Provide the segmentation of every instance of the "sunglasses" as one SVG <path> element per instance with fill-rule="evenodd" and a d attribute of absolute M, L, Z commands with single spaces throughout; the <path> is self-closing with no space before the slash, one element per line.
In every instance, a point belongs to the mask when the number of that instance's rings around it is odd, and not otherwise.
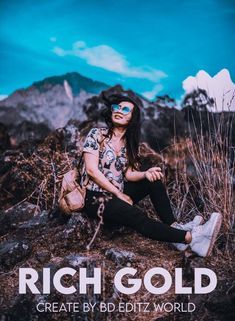
<path fill-rule="evenodd" d="M 111 107 L 112 112 L 120 112 L 125 115 L 126 115 L 131 112 L 131 108 L 127 106 L 125 106 L 121 107 L 120 105 L 116 104 L 112 104 Z"/>

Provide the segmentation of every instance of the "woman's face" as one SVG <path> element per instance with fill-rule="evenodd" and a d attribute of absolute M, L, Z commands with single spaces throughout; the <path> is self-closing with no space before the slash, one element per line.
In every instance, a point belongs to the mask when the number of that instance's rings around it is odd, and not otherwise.
<path fill-rule="evenodd" d="M 125 106 L 130 108 L 130 112 L 127 114 L 123 114 L 121 109 L 118 111 L 112 112 L 112 118 L 111 116 L 112 121 L 115 126 L 127 126 L 130 121 L 131 120 L 134 107 L 134 104 L 130 102 L 126 101 L 123 101 L 118 104 L 121 108 Z"/>

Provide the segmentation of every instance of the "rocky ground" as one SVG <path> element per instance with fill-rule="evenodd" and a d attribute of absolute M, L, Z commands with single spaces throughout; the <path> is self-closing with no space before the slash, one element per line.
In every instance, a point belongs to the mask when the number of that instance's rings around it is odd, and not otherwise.
<path fill-rule="evenodd" d="M 93 235 L 98 222 L 89 220 L 84 213 L 75 213 L 70 217 L 57 216 L 52 219 L 48 219 L 48 211 L 40 211 L 39 206 L 25 202 L 1 213 L 1 234 L 0 257 L 1 270 L 0 281 L 1 285 L 0 296 L 2 320 L 103 320 L 200 320 L 221 320 L 232 320 L 234 316 L 234 286 L 232 258 L 224 248 L 217 248 L 211 257 L 205 259 L 197 257 L 189 252 L 182 254 L 169 245 L 147 239 L 128 229 L 103 227 L 88 252 L 87 246 Z M 162 267 L 168 270 L 173 276 L 175 267 L 183 267 L 184 284 L 192 287 L 194 276 L 193 271 L 194 267 L 207 267 L 215 271 L 218 277 L 218 288 L 209 295 L 175 295 L 173 286 L 166 294 L 157 296 L 149 293 L 143 286 L 135 295 L 123 295 L 114 288 L 113 279 L 116 272 L 121 268 L 126 266 L 133 267 L 138 270 L 136 277 L 143 277 L 146 271 L 154 267 Z M 60 268 L 67 266 L 72 268 L 87 267 L 91 277 L 93 267 L 101 267 L 103 279 L 103 291 L 101 295 L 94 295 L 89 291 L 87 295 L 81 295 L 77 292 L 71 295 L 61 295 L 53 287 L 50 294 L 18 294 L 19 278 L 19 268 L 28 267 L 35 268 L 39 272 L 38 288 L 42 289 L 42 268 L 50 267 L 52 275 Z M 117 305 L 121 302 L 128 303 L 148 302 L 152 303 L 172 302 L 195 303 L 196 311 L 191 313 L 142 312 L 122 312 L 102 313 L 97 309 L 92 313 L 81 312 L 77 313 L 66 312 L 56 313 L 40 313 L 35 310 L 38 302 L 57 302 L 61 303 L 72 302 L 90 302 L 98 304 L 102 302 L 111 302 Z M 144 200 L 141 205 L 145 209 L 149 200 Z M 78 280 L 77 275 L 73 280 L 74 285 Z M 65 279 L 65 283 L 70 285 L 70 281 Z"/>
<path fill-rule="evenodd" d="M 57 208 L 58 195 L 62 176 L 70 167 L 78 165 L 81 143 L 90 127 L 94 126 L 93 122 L 82 123 L 70 122 L 67 126 L 51 133 L 41 142 L 33 145 L 23 144 L 17 149 L 4 151 L 0 158 L 0 285 L 0 320 L 24 321 L 45 320 L 77 320 L 81 321 L 130 320 L 146 321 L 157 320 L 187 320 L 226 321 L 233 320 L 235 316 L 234 306 L 235 300 L 234 265 L 234 235 L 233 230 L 226 234 L 222 229 L 211 257 L 203 259 L 194 255 L 190 252 L 182 253 L 178 252 L 170 245 L 161 243 L 145 238 L 131 230 L 118 227 L 102 227 L 89 251 L 87 247 L 93 236 L 98 222 L 88 219 L 85 213 L 73 213 L 69 218 L 61 214 Z M 207 267 L 211 269 L 217 274 L 218 282 L 216 290 L 207 295 L 175 295 L 174 286 L 164 295 L 155 295 L 148 293 L 143 286 L 135 295 L 124 295 L 117 291 L 113 284 L 114 275 L 121 268 L 126 266 L 133 267 L 138 270 L 136 277 L 143 277 L 146 271 L 154 267 L 162 267 L 166 269 L 173 275 L 176 267 L 183 268 L 184 286 L 193 286 L 194 276 L 194 267 Z M 103 274 L 103 290 L 101 295 L 93 295 L 89 289 L 87 295 L 82 295 L 77 292 L 71 295 L 62 295 L 53 288 L 50 294 L 19 294 L 19 268 L 31 267 L 39 272 L 38 288 L 42 289 L 42 268 L 50 267 L 52 275 L 60 268 L 67 266 L 75 268 L 87 267 L 90 274 L 94 267 L 101 267 Z M 116 304 L 146 302 L 152 303 L 175 302 L 181 302 L 185 304 L 192 301 L 196 306 L 196 311 L 192 313 L 173 313 L 150 311 L 100 313 L 97 308 L 93 313 L 78 312 L 42 313 L 36 312 L 36 305 L 41 302 L 77 302 L 81 304 L 85 302 L 98 303 L 103 302 Z M 161 156 L 143 144 L 142 151 L 145 165 L 149 166 L 163 161 Z M 146 215 L 155 216 L 154 212 L 149 200 L 145 199 L 139 206 L 145 211 Z M 79 274 L 73 277 L 73 284 L 77 284 Z M 71 279 L 65 277 L 64 284 L 71 284 Z M 162 283 L 161 279 L 156 281 L 158 285 Z M 173 174 L 169 168 L 169 178 Z M 185 215 L 189 220 L 191 214 Z"/>

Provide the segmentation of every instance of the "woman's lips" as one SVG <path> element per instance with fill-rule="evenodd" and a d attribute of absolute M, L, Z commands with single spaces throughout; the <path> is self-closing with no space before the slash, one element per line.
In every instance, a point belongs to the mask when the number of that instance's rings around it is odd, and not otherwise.
<path fill-rule="evenodd" d="M 120 115 L 115 115 L 114 118 L 117 119 L 121 119 L 124 118 Z"/>

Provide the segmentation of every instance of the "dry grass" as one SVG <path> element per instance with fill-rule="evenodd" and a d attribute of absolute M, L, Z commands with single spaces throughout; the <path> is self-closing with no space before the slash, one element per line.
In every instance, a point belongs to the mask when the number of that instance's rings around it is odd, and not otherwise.
<path fill-rule="evenodd" d="M 207 219 L 212 212 L 220 212 L 223 216 L 222 234 L 226 236 L 226 245 L 232 233 L 235 217 L 233 187 L 233 181 L 235 167 L 234 160 L 231 155 L 232 151 L 231 139 L 232 127 L 232 119 L 225 122 L 223 113 L 215 120 L 212 114 L 212 120 L 208 121 L 208 127 L 205 134 L 202 129 L 202 122 L 198 129 L 193 121 L 189 127 L 189 137 L 185 139 L 177 141 L 175 137 L 173 144 L 163 152 L 167 164 L 172 168 L 170 180 L 168 184 L 168 190 L 179 220 L 184 220 L 199 212 Z"/>

